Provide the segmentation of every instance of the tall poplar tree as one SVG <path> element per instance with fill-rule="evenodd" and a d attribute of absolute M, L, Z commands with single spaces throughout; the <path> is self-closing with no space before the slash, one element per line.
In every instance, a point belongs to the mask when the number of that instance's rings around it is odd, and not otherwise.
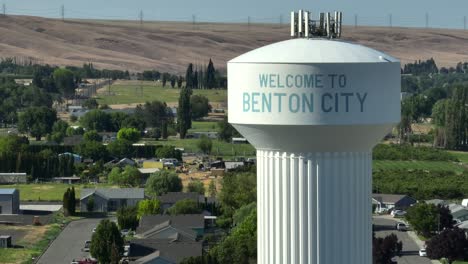
<path fill-rule="evenodd" d="M 186 76 L 186 86 L 182 88 L 180 93 L 178 105 L 177 117 L 177 121 L 179 133 L 181 139 L 185 138 L 187 130 L 191 128 L 191 115 L 190 102 L 190 98 L 192 94 L 193 80 L 193 65 L 190 63 L 187 69 Z"/>
<path fill-rule="evenodd" d="M 209 90 L 210 89 L 216 88 L 215 71 L 215 69 L 212 61 L 210 58 L 209 63 L 206 72 L 206 86 Z"/>

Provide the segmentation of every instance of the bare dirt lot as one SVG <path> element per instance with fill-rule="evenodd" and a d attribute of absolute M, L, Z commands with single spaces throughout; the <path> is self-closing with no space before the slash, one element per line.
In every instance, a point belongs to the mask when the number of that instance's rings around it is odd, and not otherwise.
<path fill-rule="evenodd" d="M 0 18 L 0 57 L 34 58 L 37 62 L 58 65 L 73 65 L 78 66 L 91 61 L 96 67 L 103 68 L 136 71 L 152 69 L 183 74 L 189 62 L 201 65 L 207 63 L 208 58 L 212 57 L 218 69 L 224 68 L 227 61 L 245 52 L 264 45 L 282 40 L 289 39 L 289 26 L 254 24 L 247 28 L 246 24 L 215 24 L 203 23 L 197 24 L 173 22 L 145 22 L 142 28 L 138 22 L 124 21 L 70 20 L 64 22 L 60 20 L 25 16 L 9 16 Z M 404 28 L 359 27 L 343 27 L 343 39 L 360 43 L 386 52 L 401 59 L 403 63 L 433 57 L 439 66 L 453 66 L 460 61 L 468 61 L 468 31 L 459 30 Z"/>

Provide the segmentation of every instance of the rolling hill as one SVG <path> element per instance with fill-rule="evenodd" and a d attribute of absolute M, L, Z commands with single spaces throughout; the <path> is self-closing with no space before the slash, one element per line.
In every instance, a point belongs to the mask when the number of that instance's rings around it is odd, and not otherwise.
<path fill-rule="evenodd" d="M 223 24 L 201 23 L 197 24 L 172 22 L 145 22 L 142 26 L 136 21 L 76 20 L 60 20 L 26 16 L 0 16 L 0 57 L 16 57 L 26 59 L 33 59 L 37 62 L 58 65 L 72 65 L 79 66 L 86 62 L 91 62 L 98 68 L 138 71 L 152 69 L 174 73 L 183 73 L 188 63 L 206 64 L 208 59 L 212 58 L 217 68 L 225 68 L 227 61 L 245 52 L 264 45 L 289 38 L 289 26 L 255 24 L 248 27 L 244 24 Z M 460 61 L 468 61 L 468 31 L 459 30 L 403 28 L 355 27 L 344 27 L 343 39 L 363 44 L 386 52 L 401 59 L 403 63 L 433 57 L 439 66 L 453 66 Z"/>

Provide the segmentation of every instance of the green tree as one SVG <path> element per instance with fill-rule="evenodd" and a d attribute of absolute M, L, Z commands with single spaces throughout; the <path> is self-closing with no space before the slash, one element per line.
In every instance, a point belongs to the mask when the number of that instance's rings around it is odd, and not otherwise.
<path fill-rule="evenodd" d="M 41 140 L 41 137 L 51 132 L 53 124 L 57 121 L 57 115 L 55 110 L 44 107 L 29 107 L 24 112 L 19 114 L 19 118 L 18 129 L 20 132 L 27 133 L 36 138 L 37 142 Z"/>
<path fill-rule="evenodd" d="M 159 200 L 157 199 L 150 199 L 152 200 L 147 199 L 149 200 L 143 200 L 138 203 L 138 208 L 137 213 L 138 219 L 141 219 L 141 217 L 149 215 L 153 215 L 161 213 L 161 205 Z"/>
<path fill-rule="evenodd" d="M 183 186 L 182 181 L 179 176 L 175 173 L 167 170 L 162 170 L 164 171 L 159 171 L 151 175 L 148 179 L 146 183 L 146 193 L 155 197 L 164 194 L 168 192 L 178 192 L 182 191 Z"/>
<path fill-rule="evenodd" d="M 118 133 L 117 135 L 117 139 L 120 140 L 126 140 L 133 143 L 140 141 L 141 135 L 140 131 L 135 128 L 121 128 Z"/>
<path fill-rule="evenodd" d="M 211 197 L 216 197 L 217 191 L 216 183 L 214 179 L 213 178 L 210 182 L 208 190 L 210 198 Z"/>
<path fill-rule="evenodd" d="M 89 141 L 102 142 L 102 138 L 96 130 L 88 130 L 90 131 L 86 131 L 83 135 L 83 139 L 86 141 Z"/>
<path fill-rule="evenodd" d="M 199 214 L 203 211 L 202 210 L 201 206 L 195 201 L 191 199 L 182 199 L 174 204 L 173 206 L 168 209 L 168 213 L 172 215 L 189 214 Z"/>
<path fill-rule="evenodd" d="M 417 233 L 421 234 L 426 237 L 431 237 L 438 228 L 439 211 L 435 205 L 431 204 L 422 203 L 418 203 L 407 210 L 406 218 L 409 223 Z"/>
<path fill-rule="evenodd" d="M 138 105 L 135 110 L 135 116 L 140 119 L 144 121 L 148 127 L 161 129 L 164 122 L 168 124 L 173 123 L 173 115 L 171 110 L 165 102 L 157 101 L 153 101 L 151 102 L 147 102 L 143 105 Z"/>
<path fill-rule="evenodd" d="M 155 157 L 160 159 L 165 158 L 174 158 L 180 161 L 182 160 L 182 153 L 180 150 L 176 150 L 174 146 L 169 146 L 165 145 L 167 146 L 161 146 L 156 149 L 155 153 Z"/>
<path fill-rule="evenodd" d="M 111 261 L 111 254 L 113 246 L 115 251 L 117 249 L 119 257 L 123 252 L 124 241 L 115 223 L 105 219 L 100 222 L 92 236 L 90 248 L 90 254 L 98 259 L 99 263 L 106 264 L 117 264 L 112 262 Z"/>
<path fill-rule="evenodd" d="M 82 117 L 80 118 L 80 122 L 83 127 L 87 130 L 95 130 L 99 132 L 106 131 L 110 131 L 112 130 L 111 119 L 110 115 L 100 110 L 95 109 L 88 112 Z"/>
<path fill-rule="evenodd" d="M 191 126 L 191 117 L 190 100 L 192 93 L 191 87 L 185 86 L 187 87 L 182 88 L 179 97 L 179 101 L 177 113 L 177 119 L 178 129 L 180 136 L 181 139 L 184 139 L 189 128 L 190 130 Z"/>
<path fill-rule="evenodd" d="M 69 194 L 69 211 L 71 215 L 75 215 L 76 213 L 76 198 L 75 189 L 73 185 L 72 187 Z"/>
<path fill-rule="evenodd" d="M 29 144 L 29 142 L 26 137 L 20 137 L 16 135 L 6 135 L 8 136 L 0 137 L 0 154 L 11 154 L 24 152 L 26 151 Z"/>
<path fill-rule="evenodd" d="M 376 238 L 373 233 L 373 264 L 393 264 L 392 258 L 400 254 L 402 250 L 402 242 L 398 240 L 397 236 L 395 234 L 391 234 L 383 238 Z"/>
<path fill-rule="evenodd" d="M 188 192 L 195 192 L 200 194 L 203 195 L 205 194 L 205 188 L 203 182 L 202 182 L 199 180 L 195 180 L 188 183 L 187 188 Z"/>
<path fill-rule="evenodd" d="M 468 245 L 468 241 L 465 234 L 464 230 L 457 228 L 452 229 L 448 229 L 444 230 L 439 234 L 430 239 L 427 243 L 427 254 L 429 258 L 433 259 L 437 259 L 446 258 L 451 263 L 458 259 L 464 259 Z"/>
<path fill-rule="evenodd" d="M 199 119 L 203 117 L 207 116 L 211 109 L 211 107 L 209 104 L 208 98 L 204 96 L 200 95 L 192 95 L 190 99 L 190 105 L 192 113 L 192 119 L 195 120 Z"/>
<path fill-rule="evenodd" d="M 70 190 L 68 187 L 67 189 L 63 195 L 63 211 L 65 216 L 69 216 L 70 214 L 69 210 L 70 206 Z"/>
<path fill-rule="evenodd" d="M 52 130 L 48 137 L 48 140 L 53 141 L 57 143 L 61 143 L 66 135 L 66 132 L 69 127 L 67 122 L 60 120 L 58 120 L 53 124 L 52 129 Z"/>
<path fill-rule="evenodd" d="M 205 154 L 210 154 L 212 149 L 212 140 L 205 135 L 202 135 L 198 141 L 198 143 L 197 144 L 199 149 Z"/>
<path fill-rule="evenodd" d="M 88 109 L 98 109 L 99 105 L 96 99 L 92 98 L 91 98 L 89 99 L 88 99 L 84 101 L 82 106 Z"/>
<path fill-rule="evenodd" d="M 213 62 L 212 61 L 210 57 L 209 63 L 207 67 L 206 74 L 206 85 L 208 89 L 211 89 L 216 88 L 216 76 L 215 78 L 216 72 Z"/>
<path fill-rule="evenodd" d="M 59 68 L 57 68 L 53 73 L 54 83 L 55 81 L 56 86 L 60 92 L 65 98 L 69 98 L 74 95 L 76 86 L 74 81 L 74 77 L 73 72 L 67 69 Z"/>
<path fill-rule="evenodd" d="M 132 143 L 126 140 L 115 140 L 107 145 L 107 149 L 110 155 L 114 157 L 120 158 L 124 158 L 132 155 L 133 154 L 133 150 Z"/>
<path fill-rule="evenodd" d="M 125 207 L 125 206 L 119 208 L 116 213 L 118 225 L 119 225 L 120 229 L 136 230 L 137 226 L 138 226 L 137 209 L 135 206 L 129 207 Z"/>
<path fill-rule="evenodd" d="M 106 147 L 99 142 L 93 141 L 86 141 L 77 146 L 76 151 L 79 154 L 85 158 L 90 158 L 96 161 L 100 160 L 104 160 L 108 157 L 108 153 Z"/>
<path fill-rule="evenodd" d="M 127 165 L 123 171 L 119 168 L 118 167 L 114 167 L 108 175 L 108 179 L 109 183 L 121 186 L 125 186 L 136 187 L 140 185 L 141 178 L 141 174 L 137 168 L 130 166 Z"/>
<path fill-rule="evenodd" d="M 227 116 L 225 116 L 222 121 L 218 123 L 218 135 L 219 139 L 224 140 L 222 141 L 230 142 L 233 136 L 234 137 L 240 137 L 240 133 L 229 123 L 228 122 Z"/>

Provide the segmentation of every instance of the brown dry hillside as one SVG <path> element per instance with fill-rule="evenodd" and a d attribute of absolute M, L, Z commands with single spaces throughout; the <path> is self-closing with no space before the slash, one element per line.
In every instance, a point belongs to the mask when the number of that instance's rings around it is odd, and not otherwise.
<path fill-rule="evenodd" d="M 218 68 L 224 68 L 227 61 L 245 52 L 270 43 L 289 38 L 288 26 L 273 25 L 252 25 L 249 29 L 246 25 L 232 24 L 197 24 L 169 22 L 146 22 L 143 27 L 132 21 L 112 21 L 78 20 L 63 22 L 59 20 L 25 16 L 0 17 L 0 57 L 35 58 L 38 62 L 59 65 L 81 65 L 85 62 L 93 62 L 96 67 L 103 68 L 136 71 L 151 69 L 176 73 L 183 73 L 189 62 L 204 64 L 211 57 Z M 386 52 L 401 59 L 404 63 L 420 59 L 435 58 L 439 66 L 452 66 L 459 61 L 468 61 L 468 31 L 456 30 L 393 28 L 363 27 L 354 28 L 344 27 L 344 39 L 360 43 Z"/>

